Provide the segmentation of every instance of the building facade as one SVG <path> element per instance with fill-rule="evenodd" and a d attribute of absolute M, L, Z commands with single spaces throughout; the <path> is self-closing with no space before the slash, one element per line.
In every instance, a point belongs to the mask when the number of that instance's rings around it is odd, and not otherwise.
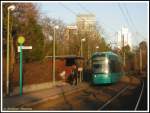
<path fill-rule="evenodd" d="M 131 31 L 130 33 L 127 27 L 122 27 L 122 29 L 121 30 L 117 32 L 117 45 L 120 50 L 123 46 L 125 46 L 129 45 L 132 51 L 132 47 L 131 36 Z"/>
<path fill-rule="evenodd" d="M 76 22 L 78 29 L 83 30 L 95 30 L 96 26 L 96 16 L 93 14 L 78 14 L 76 18 Z"/>

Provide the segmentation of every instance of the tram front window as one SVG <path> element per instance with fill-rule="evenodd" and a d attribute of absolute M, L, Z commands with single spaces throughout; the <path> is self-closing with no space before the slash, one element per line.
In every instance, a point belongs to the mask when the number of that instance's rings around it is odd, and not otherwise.
<path fill-rule="evenodd" d="M 108 73 L 108 64 L 106 60 L 107 59 L 99 59 L 97 60 L 93 60 L 92 64 L 93 72 L 94 73 Z"/>

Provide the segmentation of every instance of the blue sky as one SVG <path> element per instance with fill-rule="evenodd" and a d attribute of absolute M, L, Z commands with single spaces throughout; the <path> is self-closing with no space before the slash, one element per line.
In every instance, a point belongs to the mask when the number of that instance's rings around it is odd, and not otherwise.
<path fill-rule="evenodd" d="M 124 15 L 119 7 L 119 3 L 117 2 L 72 2 L 74 3 L 66 2 L 58 2 L 44 2 L 42 3 L 38 3 L 39 9 L 42 14 L 42 15 L 46 15 L 53 18 L 60 19 L 66 24 L 68 24 L 68 25 L 76 22 L 76 14 L 82 13 L 86 13 L 91 12 L 96 15 L 96 21 L 101 25 L 105 32 L 104 36 L 106 37 L 106 41 L 116 41 L 116 35 L 115 35 L 118 30 L 120 30 L 123 25 L 127 26 L 132 34 L 132 39 L 133 45 L 137 44 L 141 41 L 143 40 L 147 40 L 148 36 L 148 4 L 145 2 L 121 2 L 120 5 L 122 9 L 123 9 L 125 13 Z M 129 22 L 129 25 L 126 19 L 127 15 L 128 16 L 126 10 L 127 9 L 130 16 L 131 20 L 129 20 L 129 17 L 127 18 Z M 136 34 L 136 30 L 141 34 L 143 35 L 140 35 Z"/>

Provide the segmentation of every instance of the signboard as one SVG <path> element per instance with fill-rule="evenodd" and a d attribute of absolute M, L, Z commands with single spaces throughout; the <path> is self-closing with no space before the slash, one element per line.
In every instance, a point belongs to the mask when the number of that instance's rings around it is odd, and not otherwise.
<path fill-rule="evenodd" d="M 22 49 L 32 49 L 32 46 L 22 46 Z M 20 52 L 20 46 L 18 46 L 18 52 Z"/>
<path fill-rule="evenodd" d="M 18 38 L 18 42 L 19 44 L 23 44 L 25 42 L 25 38 L 23 36 L 19 36 Z"/>
<path fill-rule="evenodd" d="M 77 26 L 67 26 L 68 29 L 77 29 Z"/>

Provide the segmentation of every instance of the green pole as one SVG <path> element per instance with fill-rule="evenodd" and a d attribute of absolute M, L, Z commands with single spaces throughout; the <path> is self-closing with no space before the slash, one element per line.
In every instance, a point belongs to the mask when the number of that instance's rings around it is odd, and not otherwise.
<path fill-rule="evenodd" d="M 20 86 L 19 88 L 20 92 L 20 97 L 22 94 L 22 53 L 23 55 L 22 50 L 22 46 L 25 41 L 25 38 L 23 36 L 19 36 L 18 38 L 18 42 L 20 46 L 20 64 L 19 71 L 20 75 L 19 80 L 20 78 L 19 82 Z"/>
<path fill-rule="evenodd" d="M 9 95 L 9 9 L 8 11 L 7 24 L 7 62 L 6 67 L 7 65 L 6 70 L 6 75 L 7 79 L 6 86 L 7 89 L 6 90 L 7 95 Z"/>
<path fill-rule="evenodd" d="M 20 44 L 20 96 L 22 96 L 22 44 Z"/>
<path fill-rule="evenodd" d="M 55 29 L 54 27 L 54 31 L 53 44 L 53 85 L 55 85 Z"/>

